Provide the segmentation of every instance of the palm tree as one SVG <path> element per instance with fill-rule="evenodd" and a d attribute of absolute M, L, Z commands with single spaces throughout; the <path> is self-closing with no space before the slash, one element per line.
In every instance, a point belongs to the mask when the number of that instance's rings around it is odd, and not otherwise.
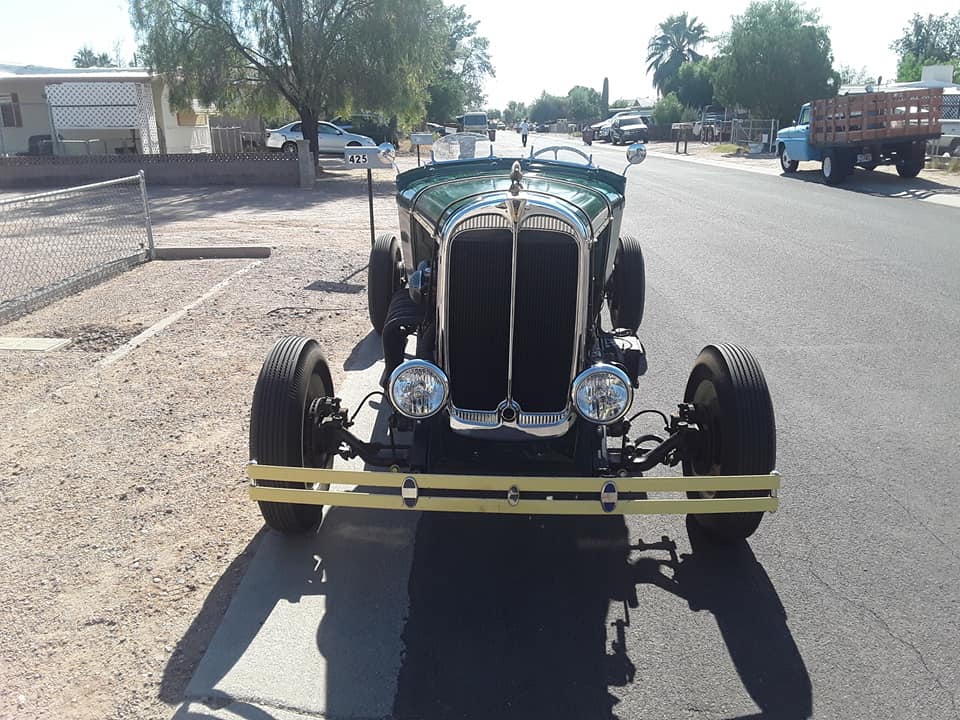
<path fill-rule="evenodd" d="M 682 64 L 688 61 L 696 62 L 704 57 L 696 50 L 698 45 L 708 40 L 706 27 L 694 16 L 689 18 L 687 11 L 677 15 L 671 15 L 659 25 L 660 33 L 651 38 L 648 45 L 647 72 L 653 72 L 653 82 L 660 94 L 667 94 L 675 80 Z"/>
<path fill-rule="evenodd" d="M 105 67 L 114 67 L 114 64 L 107 53 L 102 53 L 96 54 L 89 46 L 84 46 L 73 56 L 73 63 L 76 68 Z"/>

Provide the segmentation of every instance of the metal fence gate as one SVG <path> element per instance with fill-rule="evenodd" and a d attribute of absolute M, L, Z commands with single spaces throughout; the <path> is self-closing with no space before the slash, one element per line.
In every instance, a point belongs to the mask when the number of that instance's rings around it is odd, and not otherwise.
<path fill-rule="evenodd" d="M 7 322 L 56 300 L 105 280 L 153 257 L 154 249 L 143 171 L 136 176 L 0 201 L 0 323 Z"/>
<path fill-rule="evenodd" d="M 735 119 L 731 121 L 731 142 L 735 144 L 741 144 L 750 146 L 752 152 L 774 152 L 777 132 L 779 128 L 779 122 L 775 119 L 748 119 Z"/>

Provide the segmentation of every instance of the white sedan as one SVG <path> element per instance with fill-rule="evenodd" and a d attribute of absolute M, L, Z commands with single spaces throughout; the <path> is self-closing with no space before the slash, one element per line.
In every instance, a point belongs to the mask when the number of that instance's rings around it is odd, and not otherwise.
<path fill-rule="evenodd" d="M 367 136 L 350 133 L 331 123 L 323 121 L 318 121 L 318 149 L 320 153 L 343 153 L 345 147 L 356 146 L 376 146 L 374 140 Z M 266 146 L 271 149 L 280 150 L 289 153 L 297 153 L 296 140 L 303 139 L 300 120 L 275 129 L 267 129 Z"/>

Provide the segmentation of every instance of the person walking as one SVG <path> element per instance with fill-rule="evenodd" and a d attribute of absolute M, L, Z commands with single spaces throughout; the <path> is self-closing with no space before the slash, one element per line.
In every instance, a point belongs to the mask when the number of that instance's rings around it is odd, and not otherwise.
<path fill-rule="evenodd" d="M 529 125 L 525 118 L 520 124 L 519 129 L 521 134 L 522 144 L 525 149 L 527 142 L 527 138 L 529 130 Z"/>

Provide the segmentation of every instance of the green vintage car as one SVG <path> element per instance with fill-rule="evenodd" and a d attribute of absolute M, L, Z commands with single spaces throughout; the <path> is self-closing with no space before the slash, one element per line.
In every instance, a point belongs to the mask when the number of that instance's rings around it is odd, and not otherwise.
<path fill-rule="evenodd" d="M 367 290 L 370 322 L 382 339 L 384 366 L 381 383 L 389 437 L 366 441 L 351 433 L 352 415 L 337 398 L 319 342 L 303 337 L 283 337 L 269 352 L 254 391 L 250 432 L 250 492 L 270 527 L 285 533 L 305 532 L 321 521 L 323 505 L 404 510 L 528 514 L 691 514 L 706 536 L 720 542 L 745 538 L 755 531 L 764 513 L 776 511 L 780 479 L 775 470 L 776 437 L 773 408 L 761 367 L 748 350 L 731 344 L 707 345 L 696 359 L 680 403 L 670 415 L 634 402 L 648 364 L 638 333 L 644 313 L 645 275 L 641 241 L 621 232 L 627 175 L 597 168 L 586 154 L 570 146 L 547 148 L 524 157 L 496 158 L 484 136 L 458 133 L 435 143 L 430 163 L 397 176 L 398 232 L 377 236 L 370 253 Z M 330 467 L 335 456 L 363 459 L 370 471 L 337 470 Z M 660 432 L 637 434 L 633 429 L 647 412 L 662 419 Z M 659 465 L 682 466 L 683 476 L 651 477 L 643 474 Z M 627 149 L 628 167 L 645 159 L 645 145 L 636 144 Z"/>

